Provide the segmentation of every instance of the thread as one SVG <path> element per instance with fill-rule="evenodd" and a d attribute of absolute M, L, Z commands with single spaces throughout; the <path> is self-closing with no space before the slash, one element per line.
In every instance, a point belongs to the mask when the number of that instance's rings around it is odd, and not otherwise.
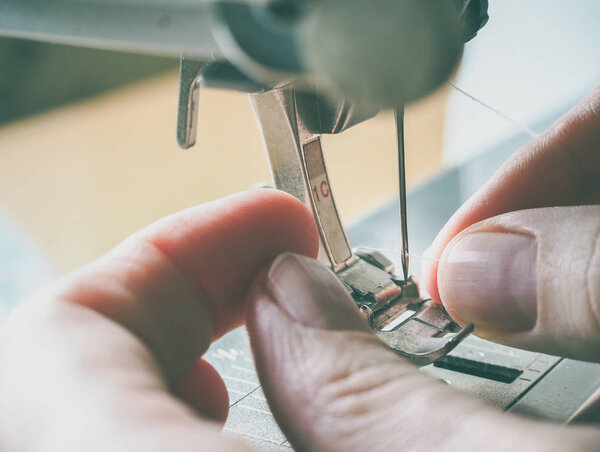
<path fill-rule="evenodd" d="M 521 130 L 532 138 L 537 138 L 541 135 L 524 124 L 514 119 L 503 113 L 489 104 L 481 100 L 462 89 L 450 81 L 447 81 L 448 85 L 458 92 L 472 101 L 492 112 Z M 402 251 L 382 248 L 368 247 L 362 247 L 363 248 L 372 251 L 377 251 L 397 256 L 402 257 Z M 433 262 L 440 262 L 440 259 L 432 258 L 419 254 L 405 253 L 408 257 L 423 261 L 423 260 Z M 467 8 L 471 0 L 468 0 L 465 4 L 464 8 Z"/>
<path fill-rule="evenodd" d="M 408 255 L 409 257 L 413 257 L 417 259 L 422 260 L 434 262 L 440 262 L 440 259 L 429 257 L 422 255 L 416 255 L 409 253 Z"/>
<path fill-rule="evenodd" d="M 361 249 L 372 251 L 378 251 L 383 253 L 390 254 L 397 256 L 401 256 L 402 252 L 401 251 L 383 248 L 370 247 L 364 246 L 360 246 Z M 420 260 L 423 260 L 435 262 L 439 262 L 441 260 L 425 256 L 421 254 L 417 254 L 407 253 L 407 256 L 413 258 Z"/>
<path fill-rule="evenodd" d="M 524 124 L 520 122 L 513 119 L 492 106 L 470 94 L 459 87 L 450 81 L 448 81 L 447 84 L 458 92 L 474 102 L 493 112 L 499 116 L 506 121 L 510 123 L 524 132 L 533 138 L 537 138 L 541 135 L 530 128 Z"/>

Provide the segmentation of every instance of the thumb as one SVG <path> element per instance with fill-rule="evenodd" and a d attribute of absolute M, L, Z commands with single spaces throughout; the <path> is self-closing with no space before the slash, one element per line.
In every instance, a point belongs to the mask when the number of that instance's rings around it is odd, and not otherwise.
<path fill-rule="evenodd" d="M 525 210 L 501 215 L 473 225 L 454 238 L 446 248 L 440 260 L 437 277 L 440 297 L 449 312 L 458 322 L 473 322 L 479 336 L 509 345 L 585 360 L 600 361 L 600 206 L 581 206 Z"/>
<path fill-rule="evenodd" d="M 537 450 L 547 442 L 548 450 L 568 450 L 574 447 L 590 447 L 599 437 L 587 431 L 562 429 L 504 415 L 479 401 L 457 392 L 442 382 L 429 377 L 385 347 L 369 329 L 345 288 L 329 270 L 317 261 L 292 254 L 283 254 L 256 280 L 251 292 L 247 323 L 259 376 L 271 410 L 296 451 L 342 451 L 349 452 L 403 450 L 489 450 L 492 443 L 499 450 L 508 450 L 518 443 L 522 450 Z"/>

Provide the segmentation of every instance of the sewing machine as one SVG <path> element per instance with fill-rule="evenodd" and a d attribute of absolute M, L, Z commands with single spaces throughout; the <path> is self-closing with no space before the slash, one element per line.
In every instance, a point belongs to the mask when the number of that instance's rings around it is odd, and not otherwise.
<path fill-rule="evenodd" d="M 487 2 L 462 0 L 440 3 L 423 14 L 416 1 L 342 2 L 200 2 L 189 0 L 173 0 L 168 3 L 121 0 L 106 3 L 6 0 L 0 6 L 0 32 L 12 36 L 31 37 L 67 43 L 167 54 L 182 52 L 177 141 L 184 149 L 194 145 L 200 89 L 213 86 L 249 92 L 268 153 L 276 187 L 299 197 L 313 212 L 321 234 L 321 257 L 342 280 L 377 334 L 394 350 L 455 387 L 488 400 L 506 410 L 567 422 L 575 417 L 578 409 L 600 385 L 600 366 L 502 347 L 469 337 L 473 326 L 459 327 L 440 306 L 422 298 L 416 280 L 408 274 L 408 229 L 411 243 L 429 241 L 467 194 L 457 192 L 459 173 L 485 164 L 486 156 L 442 177 L 407 198 L 404 186 L 403 105 L 423 95 L 446 79 L 459 58 L 462 42 L 473 37 L 486 20 Z M 346 232 L 338 216 L 322 152 L 320 134 L 337 134 L 373 116 L 381 108 L 395 109 L 398 135 L 401 214 L 400 226 L 393 206 L 382 210 Z M 244 333 L 240 329 L 214 344 L 207 357 L 225 377 L 233 407 L 226 429 L 273 449 L 288 447 L 270 415 L 253 370 Z M 401 226 L 404 246 L 398 263 L 376 251 L 350 247 L 350 243 L 367 246 L 372 236 L 384 237 Z M 427 48 L 429 56 L 421 62 L 411 50 L 415 41 Z M 422 30 L 440 32 L 430 42 Z M 406 27 L 398 27 L 392 18 L 398 17 Z M 393 268 L 402 266 L 403 274 L 398 277 Z M 488 166 L 481 174 L 490 173 L 494 167 Z"/>

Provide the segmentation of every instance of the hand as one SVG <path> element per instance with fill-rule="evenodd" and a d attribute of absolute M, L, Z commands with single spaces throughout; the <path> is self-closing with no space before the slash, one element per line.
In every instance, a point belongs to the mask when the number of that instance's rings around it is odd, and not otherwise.
<path fill-rule="evenodd" d="M 286 435 L 298 450 L 321 451 L 457 450 L 542 450 L 546 451 L 597 450 L 600 440 L 599 429 L 559 426 L 524 419 L 495 410 L 428 377 L 384 347 L 361 321 L 352 300 L 340 283 L 315 261 L 285 254 L 255 282 L 251 296 L 248 324 L 259 374 L 274 413 Z M 600 177 L 600 89 L 596 90 L 543 136 L 515 154 L 489 183 L 464 205 L 441 232 L 429 253 L 442 261 L 427 270 L 427 287 L 459 321 L 476 323 L 476 333 L 493 340 L 550 353 L 600 361 L 600 205 Z"/>
<path fill-rule="evenodd" d="M 474 323 L 479 336 L 509 345 L 582 360 L 600 361 L 600 86 L 555 124 L 542 136 L 514 154 L 487 184 L 462 206 L 440 233 L 427 253 L 429 257 L 440 258 L 439 265 L 431 265 L 425 272 L 425 283 L 432 296 L 441 301 L 456 320 L 462 323 Z"/>
<path fill-rule="evenodd" d="M 290 250 L 314 256 L 317 249 L 317 236 L 312 217 L 302 204 L 290 196 L 271 190 L 256 190 L 183 212 L 160 222 L 133 236 L 98 261 L 68 276 L 18 307 L 0 329 L 0 451 L 179 451 L 243 451 L 246 447 L 219 434 L 219 427 L 227 416 L 228 399 L 222 380 L 208 363 L 199 359 L 212 341 L 243 322 L 245 296 L 252 280 L 260 270 L 282 252 Z"/>
<path fill-rule="evenodd" d="M 314 256 L 317 242 L 311 217 L 298 202 L 273 191 L 257 191 L 179 214 L 137 234 L 101 260 L 67 278 L 18 308 L 0 331 L 0 449 L 8 451 L 35 450 L 245 450 L 241 444 L 215 434 L 228 406 L 222 382 L 214 370 L 199 358 L 210 342 L 241 322 L 245 312 L 258 371 L 274 415 L 297 450 L 327 451 L 452 450 L 504 450 L 517 447 L 521 450 L 595 450 L 600 440 L 600 433 L 590 428 L 549 425 L 505 415 L 423 374 L 380 343 L 364 323 L 353 301 L 337 278 L 315 260 L 285 253 L 256 278 L 244 305 L 243 296 L 260 267 L 285 250 Z"/>

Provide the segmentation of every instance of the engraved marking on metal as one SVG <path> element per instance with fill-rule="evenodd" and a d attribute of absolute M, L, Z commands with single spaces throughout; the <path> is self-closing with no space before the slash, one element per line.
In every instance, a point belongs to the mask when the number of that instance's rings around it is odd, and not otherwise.
<path fill-rule="evenodd" d="M 305 128 L 303 119 L 298 116 L 294 86 L 285 86 L 263 93 L 252 94 L 251 97 L 269 159 L 271 170 L 276 188 L 288 192 L 299 199 L 312 210 L 321 236 L 321 246 L 319 252 L 319 259 L 331 265 L 334 271 L 338 271 L 356 260 L 339 217 L 327 176 L 319 135 L 311 133 Z M 310 110 L 302 114 L 311 114 Z"/>
<path fill-rule="evenodd" d="M 309 194 L 313 202 L 313 207 L 324 241 L 328 246 L 328 250 L 334 269 L 352 258 L 352 251 L 340 220 L 330 187 L 322 152 L 321 143 L 318 138 L 304 144 L 302 148 L 304 156 L 309 186 Z"/>

